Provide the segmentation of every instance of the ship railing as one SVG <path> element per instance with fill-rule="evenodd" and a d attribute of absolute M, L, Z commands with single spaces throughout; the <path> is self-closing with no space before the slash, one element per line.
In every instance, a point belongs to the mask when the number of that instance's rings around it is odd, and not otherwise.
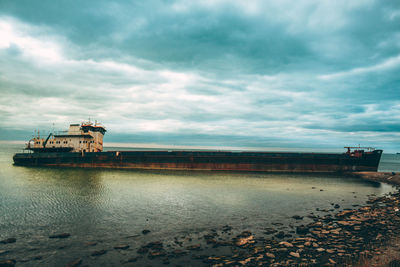
<path fill-rule="evenodd" d="M 69 130 L 60 130 L 58 131 L 53 131 L 53 135 L 64 135 L 69 132 L 67 131 Z"/>
<path fill-rule="evenodd" d="M 353 147 L 349 146 L 345 146 L 347 147 L 343 147 L 348 149 L 348 151 L 353 150 L 364 150 L 373 151 L 376 149 L 373 147 L 365 147 L 357 146 Z"/>

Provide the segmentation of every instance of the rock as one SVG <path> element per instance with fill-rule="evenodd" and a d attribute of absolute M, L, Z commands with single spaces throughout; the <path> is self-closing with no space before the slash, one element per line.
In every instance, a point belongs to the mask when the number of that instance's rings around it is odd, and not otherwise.
<path fill-rule="evenodd" d="M 150 249 L 146 247 L 142 247 L 138 249 L 137 252 L 137 253 L 142 254 L 144 254 L 148 252 L 149 250 Z"/>
<path fill-rule="evenodd" d="M 278 244 L 281 245 L 282 245 L 286 247 L 292 247 L 294 246 L 290 243 L 285 241 L 283 241 Z"/>
<path fill-rule="evenodd" d="M 243 246 L 249 243 L 253 243 L 255 242 L 254 240 L 254 236 L 251 235 L 247 237 L 243 237 L 237 238 L 237 239 L 235 243 L 238 246 Z"/>
<path fill-rule="evenodd" d="M 253 234 L 249 231 L 243 231 L 242 233 L 237 236 L 240 237 L 248 237 L 252 235 Z"/>
<path fill-rule="evenodd" d="M 116 249 L 125 250 L 129 248 L 130 246 L 126 244 L 121 244 L 114 247 L 114 249 Z"/>
<path fill-rule="evenodd" d="M 337 263 L 333 260 L 331 259 L 327 260 L 332 264 L 336 265 L 335 264 Z"/>
<path fill-rule="evenodd" d="M 339 204 L 335 204 L 334 207 L 335 208 L 337 209 L 341 207 L 340 206 Z"/>
<path fill-rule="evenodd" d="M 299 258 L 300 256 L 300 254 L 296 252 L 291 252 L 288 254 L 294 257 Z"/>
<path fill-rule="evenodd" d="M 222 227 L 222 230 L 225 232 L 231 231 L 232 229 L 232 227 L 228 225 L 226 225 Z"/>
<path fill-rule="evenodd" d="M 1 240 L 0 243 L 3 244 L 15 243 L 16 242 L 16 238 L 6 238 L 8 239 Z"/>
<path fill-rule="evenodd" d="M 320 189 L 320 191 L 325 191 L 322 189 Z"/>
<path fill-rule="evenodd" d="M 316 189 L 316 187 L 312 187 L 312 189 Z"/>
<path fill-rule="evenodd" d="M 155 242 L 151 242 L 141 247 L 137 252 L 140 253 L 147 253 L 150 249 L 153 252 L 159 252 L 163 251 L 163 243 L 160 241 L 153 241 Z"/>
<path fill-rule="evenodd" d="M 0 250 L 0 256 L 7 253 L 9 252 L 5 250 Z"/>
<path fill-rule="evenodd" d="M 197 244 L 189 246 L 186 248 L 189 250 L 200 250 L 201 249 L 201 245 L 200 244 Z"/>
<path fill-rule="evenodd" d="M 244 245 L 255 243 L 254 238 L 254 237 L 250 231 L 244 231 L 240 234 L 234 239 L 236 247 L 237 246 L 246 246 Z"/>
<path fill-rule="evenodd" d="M 268 235 L 273 234 L 277 232 L 278 231 L 272 228 L 266 228 L 265 230 L 267 231 L 263 232 L 264 234 Z"/>
<path fill-rule="evenodd" d="M 153 250 L 149 252 L 148 257 L 151 259 L 158 257 L 161 257 L 166 255 L 166 252 L 163 250 L 159 250 L 153 251 Z"/>
<path fill-rule="evenodd" d="M 67 264 L 66 267 L 76 267 L 80 265 L 82 263 L 82 259 L 78 258 L 80 259 L 77 259 Z"/>
<path fill-rule="evenodd" d="M 187 254 L 187 252 L 182 250 L 175 250 L 172 252 L 173 256 L 177 257 L 182 256 L 186 254 Z"/>
<path fill-rule="evenodd" d="M 137 257 L 133 257 L 128 259 L 128 262 L 135 262 L 140 258 L 138 255 Z"/>
<path fill-rule="evenodd" d="M 207 234 L 203 236 L 206 241 L 207 244 L 215 244 L 217 242 L 214 238 L 216 237 L 216 233 L 211 233 L 213 234 Z"/>
<path fill-rule="evenodd" d="M 323 248 L 317 248 L 317 250 L 316 248 L 317 252 L 324 252 L 326 250 Z"/>
<path fill-rule="evenodd" d="M 309 228 L 305 226 L 301 225 L 302 226 L 297 226 L 296 228 L 296 232 L 297 234 L 304 235 L 308 233 L 309 232 Z"/>
<path fill-rule="evenodd" d="M 97 242 L 87 242 L 86 241 L 85 246 L 93 246 L 97 245 Z"/>
<path fill-rule="evenodd" d="M 14 259 L 12 259 L 8 260 L 0 261 L 0 267 L 14 267 L 16 262 Z"/>
<path fill-rule="evenodd" d="M 66 238 L 70 237 L 70 234 L 68 233 L 60 233 L 62 234 L 57 234 L 51 235 L 48 237 L 53 239 L 56 238 Z"/>
<path fill-rule="evenodd" d="M 344 217 L 350 215 L 354 213 L 354 210 L 345 210 L 341 212 L 337 214 L 336 213 L 336 217 Z"/>
<path fill-rule="evenodd" d="M 105 250 L 97 250 L 99 251 L 95 251 L 91 253 L 91 256 L 99 256 L 107 253 L 107 251 Z"/>
<path fill-rule="evenodd" d="M 277 232 L 279 233 L 274 236 L 281 239 L 282 238 L 284 238 L 285 234 L 283 231 L 279 231 L 281 232 Z"/>
<path fill-rule="evenodd" d="M 151 232 L 150 230 L 146 229 L 145 228 L 142 232 L 142 234 L 146 235 L 147 234 Z"/>
<path fill-rule="evenodd" d="M 293 216 L 292 217 L 292 218 L 298 220 L 302 220 L 303 218 L 303 216 L 295 215 Z"/>
<path fill-rule="evenodd" d="M 266 256 L 269 258 L 275 258 L 275 255 L 271 253 L 266 253 Z"/>

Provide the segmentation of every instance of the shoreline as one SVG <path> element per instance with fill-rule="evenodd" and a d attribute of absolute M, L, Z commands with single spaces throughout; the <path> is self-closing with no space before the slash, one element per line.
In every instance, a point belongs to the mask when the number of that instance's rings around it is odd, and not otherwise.
<path fill-rule="evenodd" d="M 282 231 L 278 225 L 265 229 L 264 235 L 251 233 L 251 229 L 239 232 L 228 225 L 198 233 L 193 233 L 167 240 L 152 240 L 140 246 L 134 246 L 127 240 L 115 240 L 120 243 L 103 245 L 92 242 L 87 242 L 87 255 L 65 262 L 64 266 L 75 266 L 86 265 L 91 266 L 91 260 L 101 261 L 101 256 L 111 251 L 120 251 L 120 266 L 140 265 L 163 266 L 167 265 L 228 266 L 258 265 L 267 266 L 291 266 L 295 265 L 310 266 L 334 266 L 338 265 L 371 266 L 375 261 L 388 263 L 398 258 L 397 254 L 384 253 L 399 244 L 398 238 L 400 231 L 400 193 L 398 187 L 395 192 L 382 196 L 370 196 L 368 201 L 360 206 L 354 205 L 352 209 L 338 210 L 339 204 L 332 203 L 332 209 L 316 216 L 311 210 L 306 217 L 312 221 L 305 224 L 306 218 L 291 213 L 294 223 L 289 224 L 292 230 Z M 350 176 L 376 182 L 383 182 L 398 186 L 400 185 L 400 174 L 363 172 L 350 174 Z M 5 253 L 0 259 L 0 266 L 9 266 L 30 264 L 22 259 L 4 259 Z M 8 243 L 14 243 L 13 237 L 0 241 L 0 249 L 6 251 Z M 70 233 L 59 233 L 48 238 L 68 240 Z M 147 230 L 143 230 L 142 236 L 151 236 Z"/>
<path fill-rule="evenodd" d="M 377 182 L 381 182 L 397 186 L 400 186 L 400 173 L 398 172 L 356 172 L 352 173 L 347 173 L 348 176 L 360 178 L 365 180 Z"/>

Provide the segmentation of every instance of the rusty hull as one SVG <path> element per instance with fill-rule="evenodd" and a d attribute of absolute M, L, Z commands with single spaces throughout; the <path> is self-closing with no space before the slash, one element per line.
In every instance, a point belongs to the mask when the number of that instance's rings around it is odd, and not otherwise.
<path fill-rule="evenodd" d="M 356 156 L 347 154 L 321 153 L 294 153 L 272 152 L 241 152 L 207 151 L 124 151 L 76 153 L 72 152 L 66 153 L 19 153 L 14 155 L 14 165 L 31 166 L 74 167 L 87 168 L 107 168 L 130 169 L 187 170 L 232 171 L 286 172 L 343 172 L 366 171 L 377 171 L 382 152 L 382 150 L 376 150 L 372 152 L 368 152 Z"/>

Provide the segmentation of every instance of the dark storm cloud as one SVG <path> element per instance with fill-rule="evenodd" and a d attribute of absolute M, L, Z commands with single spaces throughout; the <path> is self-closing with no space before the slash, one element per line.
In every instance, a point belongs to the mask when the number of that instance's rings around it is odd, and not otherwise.
<path fill-rule="evenodd" d="M 0 126 L 3 131 L 2 139 L 11 139 L 14 128 L 20 134 L 35 127 L 48 127 L 53 122 L 63 129 L 68 123 L 94 116 L 109 126 L 108 141 L 147 142 L 239 146 L 306 146 L 310 144 L 332 147 L 339 145 L 365 143 L 383 146 L 387 149 L 398 150 L 400 111 L 400 81 L 398 75 L 400 68 L 400 5 L 394 1 L 248 1 L 244 3 L 221 0 L 215 1 L 120 1 L 114 4 L 107 1 L 84 1 L 79 3 L 68 1 L 0 1 Z"/>

